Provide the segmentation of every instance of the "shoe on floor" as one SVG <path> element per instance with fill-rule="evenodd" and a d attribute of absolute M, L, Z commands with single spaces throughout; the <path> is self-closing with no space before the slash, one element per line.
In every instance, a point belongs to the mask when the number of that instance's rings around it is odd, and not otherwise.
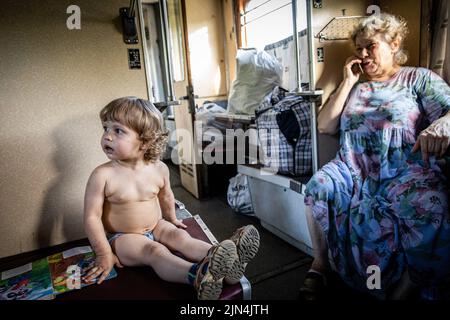
<path fill-rule="evenodd" d="M 260 236 L 258 230 L 252 225 L 247 225 L 236 230 L 231 237 L 230 240 L 233 241 L 236 246 L 237 250 L 238 258 L 234 263 L 225 278 L 225 282 L 228 284 L 234 284 L 238 283 L 244 274 L 247 263 L 255 256 L 258 251 L 260 242 Z"/>
<path fill-rule="evenodd" d="M 324 294 L 326 289 L 326 278 L 323 274 L 316 272 L 308 271 L 305 277 L 303 285 L 300 289 L 300 293 L 303 298 L 308 301 L 315 300 L 320 300 L 324 298 Z"/>
<path fill-rule="evenodd" d="M 205 257 L 199 264 L 194 284 L 194 286 L 197 291 L 197 298 L 200 300 L 217 300 L 220 296 L 222 292 L 223 282 L 224 277 L 228 274 L 233 264 L 237 258 L 236 246 L 232 240 L 225 240 L 210 249 Z"/>

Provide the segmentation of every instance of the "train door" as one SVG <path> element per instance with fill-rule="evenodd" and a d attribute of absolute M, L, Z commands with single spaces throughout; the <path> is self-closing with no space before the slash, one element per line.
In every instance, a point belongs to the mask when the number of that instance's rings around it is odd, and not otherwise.
<path fill-rule="evenodd" d="M 225 38 L 222 1 L 218 0 L 205 1 L 201 0 L 140 0 L 142 24 L 145 32 L 144 40 L 148 43 L 144 44 L 149 88 L 149 96 L 155 101 L 157 106 L 167 107 L 169 114 L 175 121 L 176 149 L 177 155 L 176 159 L 179 165 L 182 185 L 197 198 L 202 198 L 201 167 L 201 142 L 196 139 L 194 129 L 195 112 L 198 106 L 207 101 L 227 100 L 227 84 Z"/>
<path fill-rule="evenodd" d="M 196 164 L 193 123 L 195 110 L 195 101 L 192 83 L 190 79 L 189 56 L 186 52 L 188 47 L 185 35 L 184 8 L 182 1 L 178 0 L 143 0 L 139 2 L 141 22 L 143 26 L 144 51 L 149 98 L 160 110 L 165 110 L 165 117 L 175 122 L 170 138 L 176 141 L 176 145 L 169 156 L 175 164 L 179 164 L 180 175 L 182 186 L 197 198 L 201 197 L 200 186 L 200 178 Z"/>

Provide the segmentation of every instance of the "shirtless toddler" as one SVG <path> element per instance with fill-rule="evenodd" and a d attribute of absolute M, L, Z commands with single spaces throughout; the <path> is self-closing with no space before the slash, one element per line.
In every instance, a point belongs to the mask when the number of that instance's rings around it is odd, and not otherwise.
<path fill-rule="evenodd" d="M 159 159 L 165 147 L 168 134 L 164 131 L 162 115 L 151 102 L 133 97 L 125 97 L 114 100 L 101 110 L 100 115 L 104 130 L 101 142 L 102 149 L 110 161 L 98 166 L 92 173 L 88 181 L 85 194 L 84 217 L 85 230 L 96 256 L 95 266 L 89 270 L 83 280 L 92 281 L 97 278 L 100 285 L 114 267 L 150 265 L 161 279 L 172 282 L 191 284 L 196 288 L 198 299 L 218 299 L 221 294 L 224 280 L 228 283 L 236 283 L 243 275 L 247 262 L 255 256 L 259 246 L 259 235 L 257 229 L 250 225 L 240 228 L 228 239 L 215 246 L 192 237 L 183 229 L 187 227 L 176 218 L 174 196 L 170 186 L 168 167 Z M 180 252 L 183 258 L 173 254 L 174 250 Z"/>

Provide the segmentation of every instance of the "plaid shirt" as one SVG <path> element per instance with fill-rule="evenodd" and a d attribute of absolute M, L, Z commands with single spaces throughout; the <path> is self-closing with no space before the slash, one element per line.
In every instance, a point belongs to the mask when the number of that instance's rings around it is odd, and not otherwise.
<path fill-rule="evenodd" d="M 271 93 L 267 95 L 255 111 L 256 117 L 256 123 L 260 145 L 263 151 L 262 164 L 281 174 L 288 174 L 297 176 L 311 174 L 312 160 L 310 114 L 310 103 L 306 101 L 300 96 L 291 95 L 285 90 L 277 86 Z M 294 126 L 288 123 L 285 125 L 289 128 L 293 128 L 298 124 L 298 136 L 293 137 L 287 138 L 280 128 L 277 116 L 286 111 L 288 111 L 295 116 L 297 122 Z M 292 117 L 287 118 L 292 122 Z M 297 133 L 295 129 L 290 131 Z"/>

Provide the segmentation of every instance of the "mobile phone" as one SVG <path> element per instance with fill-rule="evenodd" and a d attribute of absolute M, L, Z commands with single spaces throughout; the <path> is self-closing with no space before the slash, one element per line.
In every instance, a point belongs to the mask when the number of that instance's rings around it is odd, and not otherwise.
<path fill-rule="evenodd" d="M 354 65 L 353 63 L 352 70 L 355 73 L 361 72 L 359 73 L 364 74 L 364 72 L 361 66 L 361 64 L 357 63 L 355 63 Z"/>
<path fill-rule="evenodd" d="M 362 68 L 361 64 L 357 63 L 359 64 L 357 64 L 359 69 L 362 75 L 363 74 L 364 74 L 363 68 Z"/>

